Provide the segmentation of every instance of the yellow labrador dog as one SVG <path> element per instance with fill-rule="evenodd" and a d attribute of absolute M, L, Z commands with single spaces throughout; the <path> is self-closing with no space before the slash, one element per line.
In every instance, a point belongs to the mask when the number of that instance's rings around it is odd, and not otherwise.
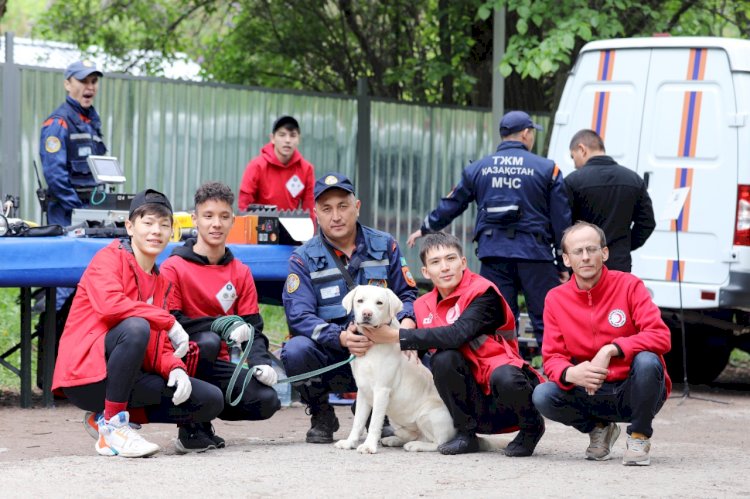
<path fill-rule="evenodd" d="M 395 344 L 377 344 L 371 347 L 364 356 L 356 358 L 352 363 L 352 369 L 358 389 L 353 427 L 347 439 L 336 442 L 335 447 L 342 449 L 356 449 L 361 453 L 376 453 L 382 430 L 384 417 L 388 416 L 395 430 L 395 436 L 383 438 L 381 443 L 386 446 L 403 446 L 406 451 L 436 451 L 439 445 L 453 439 L 456 433 L 451 416 L 436 389 L 431 372 L 417 359 L 411 360 L 401 353 L 399 345 Z M 402 302 L 390 289 L 368 285 L 361 285 L 349 292 L 343 299 L 343 305 L 348 312 L 354 311 L 356 325 L 376 327 L 388 323 L 394 328 L 400 327 L 395 315 L 403 308 Z M 361 445 L 357 446 L 371 410 L 371 420 L 366 439 Z"/>

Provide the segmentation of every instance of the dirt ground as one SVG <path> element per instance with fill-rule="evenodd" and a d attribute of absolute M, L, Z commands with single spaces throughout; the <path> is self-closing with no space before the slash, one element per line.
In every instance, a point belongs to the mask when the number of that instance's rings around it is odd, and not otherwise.
<path fill-rule="evenodd" d="M 711 387 L 691 387 L 691 398 L 683 399 L 680 384 L 655 420 L 651 467 L 623 467 L 624 433 L 615 445 L 614 460 L 592 463 L 582 458 L 588 437 L 562 425 L 548 422 L 547 431 L 532 458 L 509 458 L 498 452 L 453 456 L 408 453 L 400 449 L 380 449 L 377 455 L 360 455 L 355 451 L 338 450 L 331 445 L 315 445 L 303 443 L 309 420 L 301 407 L 286 408 L 265 422 L 216 422 L 217 433 L 227 439 L 227 448 L 194 455 L 177 455 L 174 449 L 175 427 L 167 425 L 147 425 L 142 431 L 147 438 L 160 444 L 164 451 L 149 459 L 105 458 L 94 453 L 94 441 L 84 431 L 81 423 L 82 411 L 62 401 L 54 409 L 20 409 L 13 396 L 0 400 L 0 497 L 215 497 L 508 497 L 602 497 L 748 497 L 750 493 L 750 431 L 750 379 L 729 380 Z M 353 419 L 347 406 L 336 408 L 342 427 L 335 437 L 345 438 Z M 507 443 L 513 435 L 491 437 Z"/>

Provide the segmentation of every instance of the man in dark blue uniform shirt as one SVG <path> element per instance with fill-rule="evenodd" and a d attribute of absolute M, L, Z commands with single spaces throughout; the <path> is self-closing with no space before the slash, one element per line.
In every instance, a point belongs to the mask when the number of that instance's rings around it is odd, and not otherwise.
<path fill-rule="evenodd" d="M 523 292 L 537 342 L 541 348 L 543 332 L 543 309 L 545 296 L 549 290 L 569 277 L 567 272 L 558 272 L 555 262 L 555 254 L 559 255 L 562 232 L 571 224 L 570 211 L 561 172 L 555 163 L 532 153 L 537 129 L 541 129 L 524 111 L 510 111 L 500 121 L 500 134 L 503 139 L 496 152 L 473 163 L 464 169 L 460 180 L 454 188 L 425 219 L 420 229 L 410 235 L 406 244 L 413 247 L 417 239 L 425 234 L 441 230 L 468 208 L 473 200 L 478 208 L 474 237 L 478 244 L 477 255 L 482 264 L 480 274 L 497 285 L 517 319 L 519 314 L 518 291 Z"/>
<path fill-rule="evenodd" d="M 314 185 L 315 210 L 320 230 L 318 234 L 294 252 L 289 261 L 289 272 L 283 293 L 283 303 L 292 338 L 283 346 L 281 357 L 288 375 L 292 376 L 312 371 L 347 359 L 350 354 L 364 355 L 373 344 L 366 336 L 356 334 L 356 330 L 341 302 L 350 289 L 357 285 L 366 284 L 388 287 L 403 301 L 404 307 L 397 317 L 403 328 L 415 328 L 413 302 L 417 295 L 416 284 L 395 240 L 389 234 L 361 225 L 358 221 L 360 202 L 355 196 L 354 186 L 348 178 L 338 173 L 329 173 L 318 179 Z M 350 366 L 346 365 L 301 383 L 297 388 L 312 417 L 312 425 L 306 436 L 307 443 L 331 443 L 339 425 L 333 409 L 328 402 L 329 392 L 350 392 L 356 389 Z"/>
<path fill-rule="evenodd" d="M 72 208 L 81 208 L 88 204 L 90 195 L 96 183 L 90 171 L 86 160 L 89 155 L 101 155 L 107 152 L 101 136 L 101 120 L 93 105 L 102 74 L 91 61 L 78 61 L 68 66 L 64 74 L 65 78 L 64 85 L 68 95 L 64 103 L 55 110 L 42 125 L 40 143 L 40 157 L 50 199 L 48 211 L 48 224 L 70 225 Z"/>
<path fill-rule="evenodd" d="M 43 172 L 48 188 L 49 202 L 47 212 L 47 224 L 59 224 L 64 227 L 71 225 L 71 213 L 73 209 L 82 208 L 89 205 L 91 194 L 97 184 L 91 173 L 86 160 L 89 155 L 104 155 L 107 150 L 101 138 L 101 120 L 92 103 L 98 91 L 99 79 L 103 75 L 91 61 L 77 61 L 66 67 L 64 85 L 67 95 L 66 99 L 42 124 L 39 151 Z M 72 288 L 59 288 L 57 294 L 56 308 L 60 310 L 66 298 L 72 293 Z"/>

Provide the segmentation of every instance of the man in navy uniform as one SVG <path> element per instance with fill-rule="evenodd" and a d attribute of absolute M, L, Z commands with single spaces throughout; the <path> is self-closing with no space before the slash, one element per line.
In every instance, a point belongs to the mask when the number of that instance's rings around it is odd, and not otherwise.
<path fill-rule="evenodd" d="M 98 90 L 99 78 L 103 76 L 94 63 L 85 60 L 75 62 L 66 67 L 64 85 L 67 95 L 66 99 L 42 124 L 39 151 L 43 172 L 48 188 L 49 201 L 47 211 L 47 224 L 59 224 L 64 227 L 71 225 L 71 214 L 73 209 L 89 206 L 91 194 L 97 184 L 86 161 L 89 155 L 104 155 L 107 150 L 101 136 L 101 119 L 92 104 Z M 68 296 L 72 294 L 73 288 L 57 288 L 56 309 L 60 310 Z"/>
<path fill-rule="evenodd" d="M 363 284 L 378 285 L 390 288 L 404 303 L 404 309 L 397 316 L 402 328 L 415 328 L 413 302 L 417 295 L 416 284 L 396 241 L 391 235 L 362 225 L 358 221 L 360 204 L 351 181 L 341 173 L 329 173 L 318 179 L 314 187 L 315 209 L 320 231 L 317 235 L 296 250 L 289 260 L 289 272 L 283 293 L 283 302 L 290 331 L 292 336 L 282 349 L 281 357 L 288 375 L 292 376 L 312 371 L 347 359 L 350 354 L 364 355 L 373 344 L 366 336 L 356 334 L 356 328 L 342 305 L 343 298 L 352 287 Z M 297 387 L 312 417 L 311 427 L 306 436 L 307 443 L 331 443 L 340 423 L 328 401 L 329 392 L 350 392 L 356 389 L 350 366 L 346 365 L 308 380 Z"/>
<path fill-rule="evenodd" d="M 54 111 L 42 125 L 40 143 L 40 157 L 50 199 L 48 210 L 48 224 L 71 225 L 71 210 L 88 205 L 91 192 L 96 184 L 86 161 L 88 155 L 101 155 L 107 152 L 101 136 L 101 119 L 92 104 L 98 90 L 99 78 L 103 76 L 94 63 L 87 61 L 77 61 L 68 66 L 64 74 L 65 78 L 64 86 L 68 94 L 65 101 Z"/>
<path fill-rule="evenodd" d="M 523 292 L 537 342 L 541 347 L 543 332 L 543 306 L 547 292 L 568 277 L 567 272 L 559 272 L 555 264 L 555 256 L 560 254 L 560 244 L 562 233 L 571 223 L 570 211 L 561 172 L 555 163 L 532 153 L 537 130 L 542 129 L 524 111 L 510 111 L 502 117 L 499 130 L 502 140 L 496 152 L 472 163 L 463 170 L 461 178 L 454 188 L 425 219 L 420 229 L 410 235 L 407 242 L 411 248 L 422 235 L 441 230 L 462 213 L 473 200 L 478 208 L 474 237 L 478 244 L 477 255 L 481 262 L 480 274 L 496 284 L 517 319 L 519 315 L 518 292 Z"/>

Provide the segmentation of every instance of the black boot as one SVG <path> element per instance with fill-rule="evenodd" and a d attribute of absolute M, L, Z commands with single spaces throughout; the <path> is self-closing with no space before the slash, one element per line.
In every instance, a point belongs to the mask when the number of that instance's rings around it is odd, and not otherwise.
<path fill-rule="evenodd" d="M 475 432 L 460 431 L 454 439 L 440 445 L 438 449 L 441 454 L 448 455 L 454 455 L 478 452 L 480 450 L 479 445 L 479 441 Z"/>
<path fill-rule="evenodd" d="M 335 414 L 333 407 L 328 404 L 322 404 L 318 406 L 309 406 L 308 408 L 311 415 L 311 426 L 306 435 L 306 443 L 333 443 L 333 433 L 339 430 L 339 422 Z"/>
<path fill-rule="evenodd" d="M 540 416 L 540 421 L 536 426 L 531 428 L 521 429 L 513 440 L 509 443 L 504 452 L 506 456 L 513 457 L 527 457 L 532 455 L 537 444 L 545 432 L 545 426 L 544 421 Z"/>

